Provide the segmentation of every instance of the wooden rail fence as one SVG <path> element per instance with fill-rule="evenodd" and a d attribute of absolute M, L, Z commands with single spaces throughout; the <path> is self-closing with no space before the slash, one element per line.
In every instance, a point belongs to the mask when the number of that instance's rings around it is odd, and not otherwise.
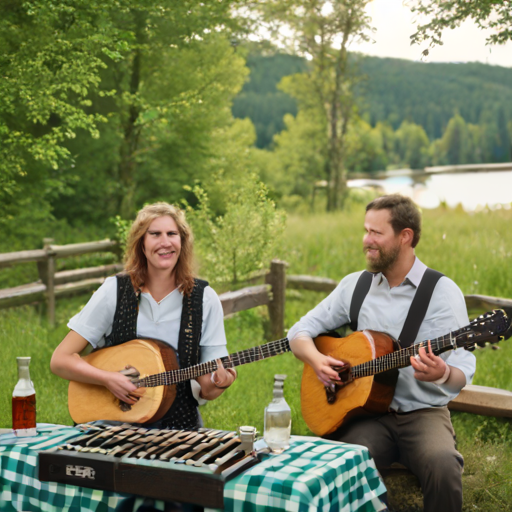
<path fill-rule="evenodd" d="M 60 246 L 53 244 L 53 239 L 45 238 L 43 242 L 43 249 L 14 252 L 0 254 L 0 268 L 9 267 L 19 263 L 36 262 L 38 270 L 39 278 L 37 282 L 0 290 L 0 309 L 46 301 L 49 325 L 54 325 L 55 319 L 55 302 L 57 298 L 95 290 L 103 281 L 106 277 L 122 270 L 123 266 L 119 264 L 106 265 L 80 269 L 56 272 L 56 259 L 61 258 L 92 253 L 105 252 L 118 252 L 119 248 L 117 242 L 106 240 Z"/>
<path fill-rule="evenodd" d="M 36 282 L 8 289 L 0 289 L 0 309 L 46 301 L 48 320 L 51 326 L 55 320 L 55 303 L 57 298 L 96 290 L 106 277 L 122 270 L 121 263 L 56 272 L 55 262 L 56 258 L 108 251 L 118 253 L 118 246 L 116 242 L 108 240 L 60 246 L 52 244 L 53 239 L 44 239 L 44 249 L 0 254 L 0 268 L 27 262 L 37 262 L 40 280 Z M 268 271 L 263 272 L 251 280 L 255 285 L 219 295 L 223 308 L 224 316 L 259 306 L 268 306 L 271 335 L 273 339 L 283 338 L 285 331 L 285 296 L 287 288 L 328 293 L 334 289 L 339 282 L 331 279 L 304 275 L 286 275 L 286 261 L 273 260 Z M 448 405 L 451 410 L 462 411 L 492 416 L 512 417 L 512 392 L 490 387 L 467 385 L 458 397 Z M 468 310 L 481 312 L 499 308 L 503 309 L 512 317 L 512 299 L 491 297 L 482 295 L 467 295 L 465 299 Z"/>

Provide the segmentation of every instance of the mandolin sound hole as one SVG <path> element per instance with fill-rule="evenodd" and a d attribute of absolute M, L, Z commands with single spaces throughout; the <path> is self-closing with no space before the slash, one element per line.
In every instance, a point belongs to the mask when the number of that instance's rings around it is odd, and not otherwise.
<path fill-rule="evenodd" d="M 120 408 L 122 412 L 127 412 L 131 410 L 132 408 L 133 407 L 129 404 L 120 400 L 119 401 L 119 408 Z"/>

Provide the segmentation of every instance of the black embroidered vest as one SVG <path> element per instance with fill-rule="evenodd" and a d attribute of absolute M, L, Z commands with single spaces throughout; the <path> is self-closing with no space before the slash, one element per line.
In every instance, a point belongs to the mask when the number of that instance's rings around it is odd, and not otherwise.
<path fill-rule="evenodd" d="M 195 279 L 192 294 L 183 297 L 183 305 L 179 335 L 177 356 L 180 368 L 192 366 L 199 363 L 200 342 L 202 329 L 203 305 L 204 288 L 208 285 L 206 281 Z M 117 274 L 117 302 L 111 334 L 106 337 L 106 346 L 118 345 L 137 338 L 138 297 L 133 288 L 130 277 L 126 274 Z M 197 407 L 197 403 L 192 394 L 190 380 L 176 384 L 176 397 L 170 408 L 161 420 L 149 427 L 184 429 L 193 429 L 200 426 L 200 417 Z"/>

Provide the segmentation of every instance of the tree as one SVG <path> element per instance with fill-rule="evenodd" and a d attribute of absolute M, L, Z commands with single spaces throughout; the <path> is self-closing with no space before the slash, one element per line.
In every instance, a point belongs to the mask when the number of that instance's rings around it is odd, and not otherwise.
<path fill-rule="evenodd" d="M 9 0 L 0 6 L 0 68 L 3 80 L 0 84 L 0 179 L 3 195 L 10 194 L 12 208 L 23 199 L 22 188 L 30 184 L 49 200 L 70 191 L 80 177 L 73 167 L 73 157 L 78 154 L 83 160 L 91 157 L 83 152 L 84 143 L 72 144 L 75 137 L 107 135 L 101 150 L 108 154 L 108 169 L 102 168 L 102 176 L 89 173 L 108 194 L 106 201 L 128 219 L 135 209 L 137 185 L 142 181 L 136 171 L 147 155 L 162 147 L 162 140 L 156 136 L 168 132 L 166 127 L 202 114 L 206 118 L 202 105 L 217 103 L 222 118 L 226 121 L 226 101 L 241 87 L 245 74 L 242 57 L 233 57 L 233 48 L 225 42 L 233 24 L 232 9 L 238 0 L 225 2 L 188 0 L 177 2 L 170 0 L 81 0 L 29 1 Z M 216 123 L 204 123 L 211 129 Z"/>
<path fill-rule="evenodd" d="M 196 236 L 196 250 L 201 263 L 200 274 L 212 282 L 234 284 L 251 276 L 254 271 L 267 267 L 279 244 L 284 227 L 285 219 L 284 214 L 275 208 L 275 204 L 268 196 L 268 192 L 263 183 L 259 182 L 255 174 L 248 175 L 244 180 L 235 182 L 228 180 L 221 173 L 217 176 L 224 193 L 224 211 L 222 215 L 218 215 L 211 209 L 208 192 L 198 185 L 191 188 L 198 201 L 198 206 L 194 209 L 187 205 L 187 218 L 191 225 Z"/>
<path fill-rule="evenodd" d="M 388 157 L 385 152 L 384 141 L 385 136 L 382 129 L 382 124 L 374 127 L 359 117 L 354 117 L 348 129 L 346 139 L 346 151 L 345 166 L 349 172 L 364 173 L 368 173 L 385 170 L 388 164 Z"/>
<path fill-rule="evenodd" d="M 467 125 L 463 118 L 457 114 L 450 120 L 441 140 L 441 148 L 445 156 L 446 164 L 451 165 L 464 164 L 469 163 L 470 145 L 471 142 L 470 135 Z"/>
<path fill-rule="evenodd" d="M 407 121 L 403 121 L 399 129 L 397 130 L 396 135 L 398 146 L 398 150 L 402 163 L 409 166 L 412 169 L 423 169 L 428 163 L 428 153 L 430 142 L 428 137 L 423 127 Z"/>
<path fill-rule="evenodd" d="M 324 119 L 324 128 L 327 139 L 327 156 L 325 170 L 328 186 L 328 196 L 327 209 L 332 210 L 342 207 L 346 191 L 345 146 L 345 139 L 349 122 L 354 110 L 352 90 L 354 79 L 349 66 L 347 51 L 349 43 L 355 39 L 368 39 L 369 19 L 364 11 L 369 0 L 269 0 L 264 3 L 266 17 L 277 35 L 279 27 L 285 25 L 291 29 L 293 34 L 291 42 L 293 51 L 309 60 L 309 69 L 304 73 L 298 74 L 284 82 L 283 89 L 298 100 L 299 110 L 317 110 Z"/>
<path fill-rule="evenodd" d="M 16 213 L 17 202 L 26 200 L 26 194 L 21 193 L 23 187 L 32 185 L 38 193 L 33 200 L 44 203 L 45 197 L 64 190 L 67 184 L 63 175 L 62 164 L 71 156 L 63 143 L 76 136 L 77 129 L 84 130 L 94 137 L 98 136 L 98 126 L 105 118 L 89 111 L 91 93 L 98 90 L 100 80 L 99 73 L 106 66 L 102 58 L 105 54 L 116 55 L 118 44 L 97 21 L 104 9 L 104 2 L 75 2 L 74 7 L 70 2 L 37 0 L 26 2 L 11 0 L 0 4 L 0 70 L 2 78 L 0 82 L 0 206 L 3 215 Z M 30 167 L 35 171 L 31 174 L 27 173 Z"/>
<path fill-rule="evenodd" d="M 470 1 L 462 0 L 411 0 L 409 4 L 413 13 L 420 14 L 420 19 L 427 18 L 429 20 L 425 23 L 418 22 L 417 30 L 411 37 L 412 43 L 421 43 L 428 40 L 431 47 L 437 44 L 442 44 L 442 31 L 447 28 L 452 29 L 459 27 L 464 20 L 471 19 L 482 29 L 491 29 L 493 33 L 487 38 L 487 44 L 503 44 L 512 39 L 512 2 L 508 0 L 474 0 Z M 428 48 L 423 53 L 428 56 Z"/>
<path fill-rule="evenodd" d="M 278 198 L 282 199 L 287 196 L 299 196 L 303 198 L 311 196 L 315 182 L 325 178 L 325 164 L 328 150 L 324 127 L 324 117 L 319 115 L 318 111 L 310 111 L 301 109 L 295 117 L 290 114 L 284 115 L 285 130 L 274 136 L 274 150 L 268 153 L 270 157 L 268 166 L 262 170 L 261 177 Z"/>

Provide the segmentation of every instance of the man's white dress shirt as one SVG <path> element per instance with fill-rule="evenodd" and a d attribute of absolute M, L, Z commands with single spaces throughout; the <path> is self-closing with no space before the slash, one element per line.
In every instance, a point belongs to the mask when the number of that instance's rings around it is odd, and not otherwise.
<path fill-rule="evenodd" d="M 386 278 L 381 272 L 373 276 L 371 287 L 361 307 L 358 320 L 358 331 L 367 329 L 384 332 L 397 339 L 400 334 L 417 288 L 427 267 L 417 257 L 405 280 L 398 286 L 391 288 Z M 419 331 L 415 343 L 439 337 L 465 326 L 469 323 L 464 297 L 457 285 L 444 275 L 436 285 L 426 314 Z M 345 277 L 331 294 L 293 326 L 287 334 L 290 340 L 302 335 L 314 338 L 320 334 L 350 323 L 350 306 L 353 293 L 361 272 L 356 272 Z M 394 395 L 390 408 L 400 412 L 406 412 L 422 408 L 445 405 L 459 394 L 447 390 L 445 386 L 422 382 L 414 378 L 414 369 L 409 366 L 399 370 L 399 376 Z M 466 375 L 466 384 L 470 384 L 475 373 L 476 359 L 471 352 L 461 348 L 441 354 L 441 357 L 451 366 L 459 369 Z"/>

